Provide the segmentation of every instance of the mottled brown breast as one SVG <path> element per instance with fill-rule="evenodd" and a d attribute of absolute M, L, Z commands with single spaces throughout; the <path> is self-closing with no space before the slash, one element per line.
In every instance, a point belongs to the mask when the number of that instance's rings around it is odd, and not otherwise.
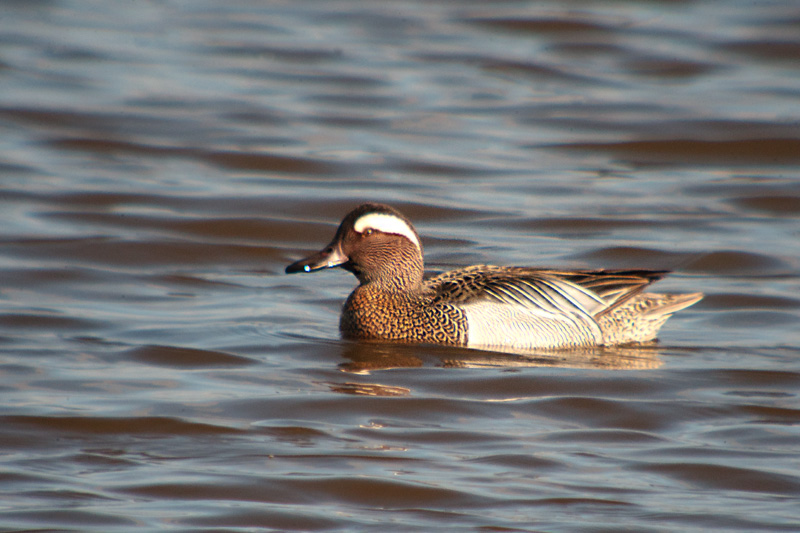
<path fill-rule="evenodd" d="M 399 341 L 464 345 L 467 339 L 467 324 L 463 311 L 453 306 L 445 304 L 433 304 L 429 295 L 407 292 L 387 292 L 366 284 L 356 288 L 345 303 L 340 322 L 340 331 L 345 338 L 360 339 L 377 339 Z"/>

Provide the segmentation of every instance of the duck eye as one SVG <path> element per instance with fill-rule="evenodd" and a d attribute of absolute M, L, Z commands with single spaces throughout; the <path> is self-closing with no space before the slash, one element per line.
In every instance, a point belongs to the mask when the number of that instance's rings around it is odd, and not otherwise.
<path fill-rule="evenodd" d="M 375 230 L 372 228 L 367 228 L 363 230 L 362 234 L 364 237 L 369 236 L 373 234 Z"/>

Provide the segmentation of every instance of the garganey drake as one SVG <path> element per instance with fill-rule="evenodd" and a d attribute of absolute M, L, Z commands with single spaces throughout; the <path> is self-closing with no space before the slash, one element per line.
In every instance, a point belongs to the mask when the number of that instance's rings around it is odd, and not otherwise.
<path fill-rule="evenodd" d="M 331 243 L 321 251 L 286 267 L 286 273 L 311 272 L 327 268 L 340 267 L 353 273 L 360 283 L 347 299 L 341 315 L 340 330 L 344 338 L 459 345 L 475 348 L 536 349 L 597 346 L 647 342 L 654 340 L 659 329 L 672 314 L 697 302 L 703 297 L 702 293 L 680 294 L 644 293 L 643 289 L 666 275 L 666 270 L 565 270 L 477 265 L 451 271 L 425 280 L 423 276 L 423 254 L 420 239 L 411 222 L 393 207 L 368 202 L 356 208 L 343 219 Z"/>

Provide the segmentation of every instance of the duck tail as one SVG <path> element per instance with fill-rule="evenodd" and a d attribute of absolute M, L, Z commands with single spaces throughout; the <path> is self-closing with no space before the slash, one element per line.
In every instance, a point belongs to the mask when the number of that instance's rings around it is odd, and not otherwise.
<path fill-rule="evenodd" d="M 703 298 L 703 293 L 673 294 L 640 293 L 622 305 L 599 317 L 598 321 L 604 338 L 604 344 L 609 345 L 649 342 L 655 340 L 658 332 L 665 322 L 673 314 L 694 304 Z"/>

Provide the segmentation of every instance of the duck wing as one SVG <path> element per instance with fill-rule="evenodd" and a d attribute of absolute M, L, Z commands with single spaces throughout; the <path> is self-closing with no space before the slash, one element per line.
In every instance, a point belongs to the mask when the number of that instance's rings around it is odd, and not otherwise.
<path fill-rule="evenodd" d="M 585 314 L 594 317 L 609 311 L 640 292 L 647 286 L 665 276 L 669 271 L 633 270 L 563 270 L 477 265 L 472 267 L 447 272 L 427 280 L 425 286 L 433 295 L 435 303 L 462 305 L 485 299 L 507 304 L 538 308 L 546 312 L 556 313 Z"/>
<path fill-rule="evenodd" d="M 665 270 L 584 270 L 570 271 L 546 270 L 538 271 L 546 275 L 556 277 L 593 294 L 603 300 L 605 307 L 597 311 L 593 316 L 596 318 L 615 309 L 642 291 L 648 286 L 666 276 L 671 271 Z"/>

